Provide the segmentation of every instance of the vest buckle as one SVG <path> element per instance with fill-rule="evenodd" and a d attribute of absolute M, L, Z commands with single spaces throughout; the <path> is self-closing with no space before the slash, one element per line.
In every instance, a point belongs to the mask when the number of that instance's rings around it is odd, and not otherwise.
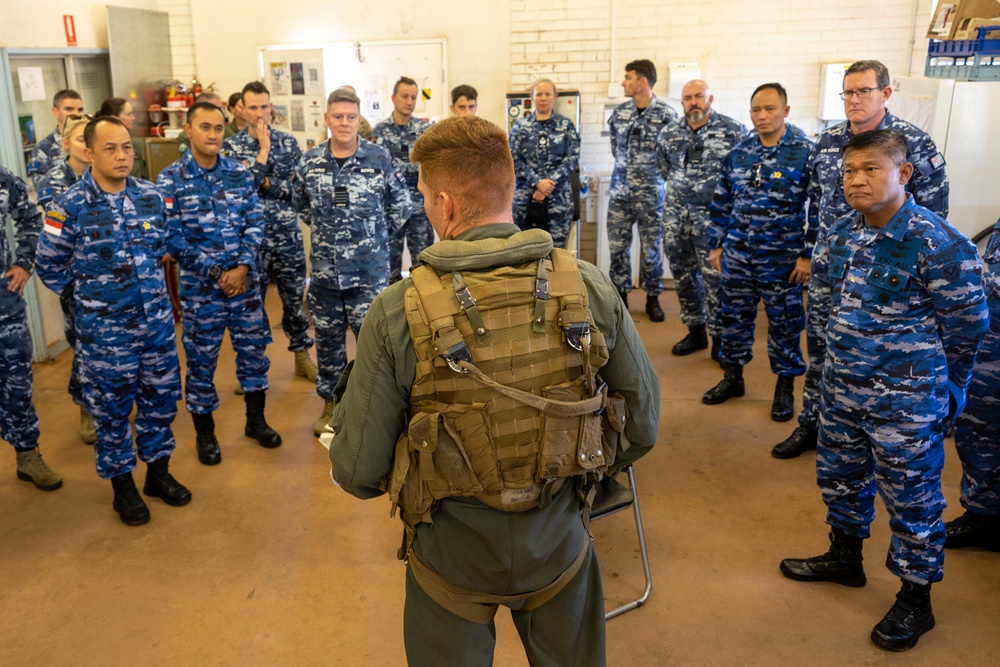
<path fill-rule="evenodd" d="M 564 327 L 565 336 L 567 344 L 576 351 L 582 352 L 584 344 L 590 345 L 590 331 L 589 322 L 575 322 Z"/>
<path fill-rule="evenodd" d="M 451 346 L 446 352 L 440 354 L 451 369 L 456 372 L 464 374 L 469 372 L 467 368 L 461 367 L 458 362 L 465 361 L 471 364 L 473 360 L 472 356 L 464 341 Z"/>

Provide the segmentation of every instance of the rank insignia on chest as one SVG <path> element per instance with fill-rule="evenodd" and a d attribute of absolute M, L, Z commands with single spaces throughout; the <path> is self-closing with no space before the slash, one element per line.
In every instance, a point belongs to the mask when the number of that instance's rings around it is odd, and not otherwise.
<path fill-rule="evenodd" d="M 151 226 L 150 222 L 146 221 L 145 221 L 142 226 L 144 230 L 149 231 L 147 230 L 151 229 Z"/>
<path fill-rule="evenodd" d="M 778 179 L 782 178 L 783 174 L 783 173 L 779 171 L 775 171 L 773 174 L 773 177 L 777 179 Z"/>

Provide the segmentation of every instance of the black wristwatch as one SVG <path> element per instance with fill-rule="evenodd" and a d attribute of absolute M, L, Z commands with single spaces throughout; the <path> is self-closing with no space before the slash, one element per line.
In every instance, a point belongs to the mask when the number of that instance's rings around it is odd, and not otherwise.
<path fill-rule="evenodd" d="M 209 273 L 210 278 L 215 280 L 219 280 L 223 272 L 220 266 L 215 265 L 210 268 Z"/>

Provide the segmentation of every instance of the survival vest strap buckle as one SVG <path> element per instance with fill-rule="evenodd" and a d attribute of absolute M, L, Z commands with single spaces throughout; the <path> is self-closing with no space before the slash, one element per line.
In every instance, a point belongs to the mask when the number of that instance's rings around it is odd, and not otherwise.
<path fill-rule="evenodd" d="M 590 345 L 590 329 L 589 322 L 575 322 L 563 327 L 567 344 L 576 351 L 582 352 L 584 344 Z"/>
<path fill-rule="evenodd" d="M 465 361 L 471 364 L 473 360 L 471 353 L 466 345 L 464 341 L 455 344 L 441 355 L 451 369 L 455 372 L 465 374 L 469 372 L 467 368 L 461 367 L 458 362 Z"/>

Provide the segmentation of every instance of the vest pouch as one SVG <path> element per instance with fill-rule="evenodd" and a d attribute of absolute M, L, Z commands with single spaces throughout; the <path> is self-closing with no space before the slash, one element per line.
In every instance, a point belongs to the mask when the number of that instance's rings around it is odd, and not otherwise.
<path fill-rule="evenodd" d="M 605 457 L 609 468 L 613 466 L 619 451 L 624 452 L 631 446 L 624 433 L 628 414 L 625 398 L 616 392 L 608 395 L 608 404 L 603 416 L 603 427 L 605 442 Z"/>
<path fill-rule="evenodd" d="M 589 412 L 579 416 L 565 417 L 543 413 L 542 420 L 541 446 L 538 461 L 537 474 L 539 481 L 549 477 L 562 477 L 586 473 L 605 466 L 604 440 L 601 424 L 601 416 Z M 589 397 L 582 377 L 574 380 L 541 389 L 542 397 L 565 402 L 580 401 Z"/>

